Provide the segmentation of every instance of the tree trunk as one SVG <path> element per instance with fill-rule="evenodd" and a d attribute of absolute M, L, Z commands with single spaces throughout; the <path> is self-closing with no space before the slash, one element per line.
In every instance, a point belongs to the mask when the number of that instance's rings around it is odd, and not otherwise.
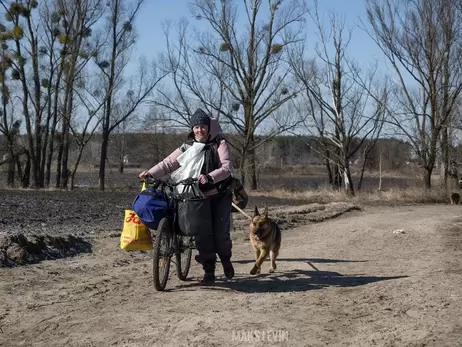
<path fill-rule="evenodd" d="M 359 181 L 357 186 L 357 190 L 360 191 L 362 187 L 362 184 L 364 176 L 365 169 L 367 161 L 367 150 L 364 150 L 363 155 L 363 161 L 360 174 Z"/>
<path fill-rule="evenodd" d="M 60 92 L 62 76 L 64 69 L 65 59 L 62 59 L 60 63 L 59 69 L 57 74 L 56 83 L 54 87 L 53 94 L 53 109 L 49 108 L 50 112 L 52 112 L 52 122 L 50 130 L 50 140 L 48 146 L 47 157 L 46 162 L 45 183 L 46 187 L 50 185 L 51 175 L 51 167 L 53 159 L 54 147 L 55 137 L 57 128 L 58 118 L 58 107 L 60 99 Z M 51 97 L 49 101 L 51 107 Z M 56 174 L 60 177 L 60 173 L 60 172 Z M 66 44 L 64 48 L 65 49 L 67 48 Z M 58 181 L 56 186 L 59 186 Z"/>
<path fill-rule="evenodd" d="M 239 167 L 241 184 L 245 187 L 246 177 L 245 166 L 246 162 L 246 158 L 245 158 L 247 153 L 246 149 L 243 149 L 241 156 L 240 164 Z"/>
<path fill-rule="evenodd" d="M 99 177 L 99 189 L 102 191 L 106 190 L 105 189 L 105 166 L 107 155 L 109 133 L 107 129 L 104 129 L 103 132 L 102 137 L 101 154 L 100 158 Z"/>
<path fill-rule="evenodd" d="M 42 138 L 41 115 L 42 110 L 37 109 L 36 113 L 35 126 L 35 150 L 33 164 L 34 162 L 33 178 L 34 176 L 34 184 L 36 188 L 43 188 L 44 186 L 43 178 L 43 174 L 41 174 L 41 170 L 42 164 L 41 166 L 42 150 Z M 39 98 L 40 101 L 40 95 Z M 37 98 L 36 101 L 37 103 Z"/>
<path fill-rule="evenodd" d="M 63 144 L 62 149 L 61 172 L 61 181 L 60 188 L 63 189 L 67 189 L 69 176 L 68 162 L 69 152 L 70 141 L 69 126 L 70 125 L 66 124 L 63 130 Z M 64 124 L 65 123 L 69 122 L 67 120 L 63 120 Z"/>
<path fill-rule="evenodd" d="M 21 183 L 23 188 L 25 188 L 29 187 L 30 183 L 31 162 L 31 157 L 30 153 L 26 148 L 25 152 L 26 156 L 26 161 L 24 169 L 24 171 L 22 174 L 22 169 L 19 158 L 18 156 L 17 164 L 18 170 L 18 174 L 21 174 Z"/>
<path fill-rule="evenodd" d="M 15 160 L 16 158 L 11 154 L 13 153 L 9 152 L 10 159 L 8 163 L 7 185 L 7 186 L 13 188 L 14 187 L 15 177 Z"/>
<path fill-rule="evenodd" d="M 448 128 L 446 127 L 442 130 L 441 135 L 441 160 L 440 183 L 446 194 L 447 194 L 448 190 L 448 184 L 449 162 L 449 143 Z"/>
<path fill-rule="evenodd" d="M 48 169 L 48 155 L 47 150 L 49 149 L 48 144 L 49 139 L 50 141 L 50 124 L 52 120 L 52 110 L 51 95 L 50 88 L 48 88 L 47 101 L 47 115 L 45 125 L 43 129 L 43 136 L 42 153 L 40 169 L 40 179 L 44 187 L 49 187 L 49 178 L 50 178 Z"/>
<path fill-rule="evenodd" d="M 124 166 L 125 148 L 124 144 L 122 144 L 121 152 L 119 158 L 119 163 L 118 170 L 120 174 L 123 174 L 124 170 Z M 122 141 L 124 141 L 123 139 Z"/>
<path fill-rule="evenodd" d="M 70 173 L 70 190 L 72 190 L 74 189 L 74 185 L 75 177 L 78 167 L 80 163 L 85 145 L 79 145 L 79 150 L 77 158 L 73 169 Z"/>
<path fill-rule="evenodd" d="M 59 136 L 58 141 L 58 153 L 57 158 L 56 177 L 56 188 L 60 189 L 61 183 L 62 161 L 63 151 L 63 139 L 62 132 Z"/>
<path fill-rule="evenodd" d="M 68 168 L 69 155 L 70 141 L 70 128 L 71 120 L 73 109 L 73 90 L 76 67 L 76 59 L 74 56 L 68 73 L 67 82 L 65 90 L 65 96 L 63 118 L 63 143 L 62 164 L 62 168 L 61 173 L 62 177 L 61 186 L 62 189 L 66 189 L 68 187 L 68 183 L 70 171 Z"/>
<path fill-rule="evenodd" d="M 348 162 L 348 160 L 346 160 L 346 164 L 344 168 L 343 173 L 344 176 L 346 193 L 351 196 L 355 196 L 355 192 L 352 178 L 351 173 Z"/>
<path fill-rule="evenodd" d="M 125 127 L 124 123 L 121 124 L 123 125 L 122 128 L 121 143 L 120 150 L 119 163 L 119 167 L 118 169 L 119 173 L 123 174 L 124 170 L 124 166 L 125 162 L 124 163 L 125 155 Z"/>
<path fill-rule="evenodd" d="M 50 131 L 50 139 L 48 145 L 47 157 L 46 162 L 45 182 L 45 186 L 49 187 L 51 178 L 51 167 L 53 159 L 54 147 L 54 143 L 56 131 L 57 121 L 57 110 L 56 107 L 54 111 L 52 125 Z M 57 173 L 58 175 L 61 173 Z M 58 162 L 59 164 L 59 159 Z"/>
<path fill-rule="evenodd" d="M 257 170 L 256 155 L 255 150 L 253 147 L 250 153 L 249 157 L 250 165 L 251 185 L 251 190 L 257 190 L 258 188 Z"/>
<path fill-rule="evenodd" d="M 333 182 L 334 180 L 331 166 L 330 161 L 330 152 L 331 151 L 327 150 L 325 152 L 325 157 L 324 161 L 326 169 L 328 175 L 328 179 L 329 185 L 333 186 Z"/>
<path fill-rule="evenodd" d="M 69 190 L 74 190 L 74 183 L 75 171 L 72 171 L 69 176 L 69 182 L 70 180 L 69 186 Z"/>
<path fill-rule="evenodd" d="M 432 173 L 436 163 L 437 155 L 437 149 L 438 139 L 440 138 L 441 130 L 437 128 L 433 128 L 432 131 L 427 160 L 425 163 L 424 168 L 425 168 L 423 180 L 424 185 L 424 189 L 430 190 L 432 185 L 431 180 Z M 432 113 L 436 113 L 436 111 L 432 110 Z M 432 116 L 435 117 L 437 116 Z"/>
<path fill-rule="evenodd" d="M 333 165 L 333 169 L 334 175 L 332 183 L 332 188 L 335 190 L 340 190 L 342 187 L 342 176 L 340 166 L 338 162 Z"/>
<path fill-rule="evenodd" d="M 431 177 L 433 169 L 433 165 L 424 168 L 423 179 L 423 185 L 425 190 L 431 190 Z"/>
<path fill-rule="evenodd" d="M 13 141 L 12 136 L 7 136 L 8 140 L 8 152 L 7 150 L 8 156 L 8 168 L 7 181 L 7 185 L 8 187 L 12 187 L 14 186 L 15 176 L 15 166 L 16 156 L 14 152 L 14 145 Z"/>

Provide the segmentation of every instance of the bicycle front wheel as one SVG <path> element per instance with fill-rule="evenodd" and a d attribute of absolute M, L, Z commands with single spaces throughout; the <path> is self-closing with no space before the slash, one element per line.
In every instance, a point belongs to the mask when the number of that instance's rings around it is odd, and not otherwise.
<path fill-rule="evenodd" d="M 154 245 L 153 256 L 153 280 L 156 290 L 160 291 L 164 290 L 168 279 L 170 267 L 170 263 L 172 255 L 172 235 L 171 231 L 170 222 L 167 218 L 162 218 L 158 226 L 156 233 L 156 237 Z"/>
<path fill-rule="evenodd" d="M 187 236 L 177 235 L 177 240 L 176 263 L 176 270 L 178 278 L 183 281 L 187 279 L 191 263 L 192 251 L 192 238 Z"/>

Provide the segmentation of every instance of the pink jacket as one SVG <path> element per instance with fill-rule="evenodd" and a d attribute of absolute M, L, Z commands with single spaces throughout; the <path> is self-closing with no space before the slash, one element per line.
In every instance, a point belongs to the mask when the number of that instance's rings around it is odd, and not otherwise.
<path fill-rule="evenodd" d="M 214 183 L 219 182 L 229 177 L 232 169 L 230 157 L 230 151 L 228 143 L 224 139 L 214 146 L 218 146 L 217 151 L 219 159 L 219 167 L 208 174 L 212 177 Z M 177 159 L 184 151 L 183 152 L 179 147 L 164 159 L 147 171 L 155 178 L 160 179 L 164 178 L 179 168 L 180 166 Z M 221 128 L 216 119 L 212 118 L 211 120 L 210 129 L 211 139 L 214 139 L 218 134 L 222 132 Z M 208 196 L 209 196 L 217 193 L 216 189 L 203 193 Z"/>

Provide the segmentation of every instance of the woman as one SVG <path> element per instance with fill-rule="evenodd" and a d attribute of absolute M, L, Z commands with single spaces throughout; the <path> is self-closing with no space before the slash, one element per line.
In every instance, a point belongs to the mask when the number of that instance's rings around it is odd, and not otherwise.
<path fill-rule="evenodd" d="M 198 168 L 199 176 L 198 175 L 199 187 L 204 195 L 211 199 L 212 233 L 195 236 L 196 246 L 199 253 L 196 260 L 203 265 L 204 275 L 201 281 L 202 284 L 213 284 L 215 280 L 216 254 L 220 257 L 225 276 L 229 279 L 234 278 L 234 269 L 231 261 L 232 251 L 232 243 L 230 237 L 230 221 L 232 197 L 231 193 L 219 193 L 216 184 L 224 181 L 231 176 L 231 166 L 229 145 L 220 135 L 222 130 L 217 120 L 208 116 L 202 109 L 198 109 L 190 119 L 191 133 L 187 136 L 190 141 L 184 144 L 159 163 L 150 169 L 139 174 L 141 179 L 148 175 L 158 179 L 171 174 L 181 167 L 177 159 L 196 142 L 205 144 L 204 149 L 204 159 L 202 167 Z"/>

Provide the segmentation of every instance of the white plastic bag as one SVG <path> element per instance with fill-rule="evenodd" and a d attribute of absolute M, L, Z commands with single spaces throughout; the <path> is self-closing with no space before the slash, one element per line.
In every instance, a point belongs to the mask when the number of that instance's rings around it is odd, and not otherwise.
<path fill-rule="evenodd" d="M 190 177 L 194 178 L 198 178 L 200 174 L 202 167 L 204 163 L 204 151 L 203 151 L 205 144 L 197 142 L 194 142 L 192 146 L 188 148 L 185 152 L 178 157 L 177 160 L 180 165 L 180 167 L 172 173 L 171 178 L 176 182 Z M 176 188 L 178 192 L 182 192 L 184 186 L 179 184 Z"/>

